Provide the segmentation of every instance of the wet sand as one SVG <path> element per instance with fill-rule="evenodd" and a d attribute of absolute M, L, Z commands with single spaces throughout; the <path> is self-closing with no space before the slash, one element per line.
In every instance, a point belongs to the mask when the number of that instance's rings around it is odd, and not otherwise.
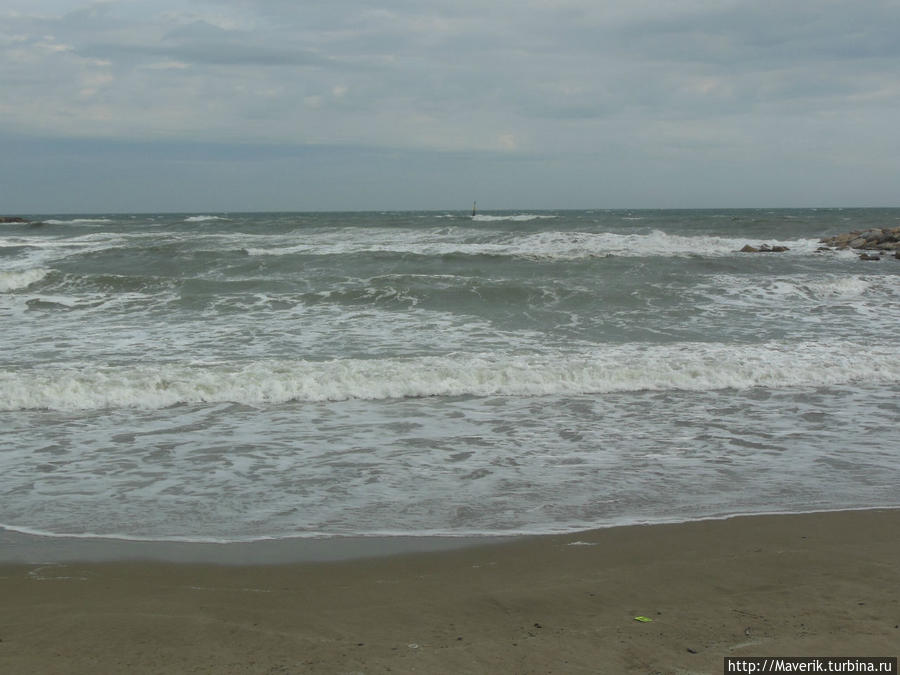
<path fill-rule="evenodd" d="M 622 527 L 562 536 L 537 537 L 484 546 L 343 561 L 258 565 L 225 565 L 161 562 L 6 563 L 0 566 L 0 673 L 722 673 L 724 656 L 896 656 L 900 648 L 900 510 L 877 510 L 786 516 L 762 516 L 672 525 Z"/>

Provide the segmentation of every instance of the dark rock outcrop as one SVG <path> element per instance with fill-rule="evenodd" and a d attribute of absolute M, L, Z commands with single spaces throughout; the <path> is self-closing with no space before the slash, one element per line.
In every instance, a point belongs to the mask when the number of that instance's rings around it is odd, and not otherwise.
<path fill-rule="evenodd" d="M 21 217 L 0 216 L 0 223 L 26 223 L 31 222 L 26 219 Z"/>
<path fill-rule="evenodd" d="M 782 246 L 770 246 L 767 244 L 762 244 L 758 247 L 751 246 L 750 244 L 746 244 L 739 252 L 752 253 L 778 253 L 790 250 L 788 247 Z"/>
<path fill-rule="evenodd" d="M 883 251 L 900 251 L 900 227 L 892 228 L 872 228 L 865 230 L 858 230 L 821 239 L 821 243 L 828 247 L 836 249 L 848 249 Z"/>

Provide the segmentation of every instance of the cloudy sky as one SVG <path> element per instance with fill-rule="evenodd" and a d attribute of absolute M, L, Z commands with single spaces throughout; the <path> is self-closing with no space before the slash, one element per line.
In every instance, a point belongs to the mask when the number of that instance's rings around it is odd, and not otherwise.
<path fill-rule="evenodd" d="M 900 205 L 900 0 L 100 0 L 0 0 L 0 213 L 277 210 L 464 209 L 476 198 L 484 209 Z"/>

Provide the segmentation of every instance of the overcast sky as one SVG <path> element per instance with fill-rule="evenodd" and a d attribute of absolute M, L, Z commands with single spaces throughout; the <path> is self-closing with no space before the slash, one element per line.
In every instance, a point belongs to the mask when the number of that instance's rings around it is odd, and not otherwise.
<path fill-rule="evenodd" d="M 102 0 L 0 0 L 0 213 L 287 210 L 464 209 L 476 198 L 483 209 L 900 205 L 900 0 Z"/>

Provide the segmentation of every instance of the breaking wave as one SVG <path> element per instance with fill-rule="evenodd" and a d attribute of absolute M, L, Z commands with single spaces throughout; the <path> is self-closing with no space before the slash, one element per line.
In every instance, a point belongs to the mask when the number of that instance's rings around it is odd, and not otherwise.
<path fill-rule="evenodd" d="M 363 253 L 396 253 L 428 256 L 477 255 L 510 257 L 540 261 L 565 261 L 614 256 L 631 257 L 679 257 L 702 256 L 716 257 L 736 255 L 747 240 L 713 236 L 693 236 L 673 235 L 660 231 L 643 234 L 591 233 L 587 232 L 551 231 L 524 235 L 497 237 L 487 241 L 460 241 L 441 237 L 439 233 L 400 237 L 386 237 L 381 240 L 364 240 L 321 243 L 312 240 L 283 246 L 263 247 L 247 247 L 242 250 L 249 255 L 333 255 Z M 793 254 L 811 254 L 819 247 L 816 239 L 798 239 L 781 241 L 769 241 L 770 244 L 788 247 Z"/>
<path fill-rule="evenodd" d="M 224 217 L 211 215 L 198 215 L 194 216 L 185 217 L 184 222 L 194 222 L 217 221 L 225 221 L 230 219 Z"/>
<path fill-rule="evenodd" d="M 432 357 L 393 358 L 377 360 L 347 359 L 324 361 L 287 360 L 208 365 L 166 364 L 88 368 L 60 367 L 0 372 L 0 410 L 45 409 L 66 410 L 128 407 L 154 409 L 180 404 L 226 402 L 254 405 L 358 399 L 375 400 L 446 396 L 536 396 L 592 394 L 639 391 L 744 389 L 754 387 L 805 387 L 844 384 L 860 381 L 891 382 L 900 380 L 900 362 L 893 347 L 850 343 L 801 343 L 771 342 L 758 345 L 736 345 L 716 343 L 678 343 L 664 346 L 614 345 L 584 354 L 536 355 L 455 354 Z"/>
<path fill-rule="evenodd" d="M 6 292 L 24 289 L 46 277 L 50 273 L 50 269 L 38 268 L 33 269 L 6 271 L 0 271 L 0 292 Z"/>
<path fill-rule="evenodd" d="M 73 218 L 75 219 L 64 220 L 50 219 L 42 221 L 43 223 L 53 225 L 90 224 L 114 222 L 110 219 L 106 218 Z"/>
<path fill-rule="evenodd" d="M 527 214 L 505 215 L 487 215 L 477 214 L 471 218 L 473 221 L 480 222 L 512 221 L 515 222 L 526 222 L 541 219 L 550 219 L 557 218 L 557 215 L 541 214 Z"/>

